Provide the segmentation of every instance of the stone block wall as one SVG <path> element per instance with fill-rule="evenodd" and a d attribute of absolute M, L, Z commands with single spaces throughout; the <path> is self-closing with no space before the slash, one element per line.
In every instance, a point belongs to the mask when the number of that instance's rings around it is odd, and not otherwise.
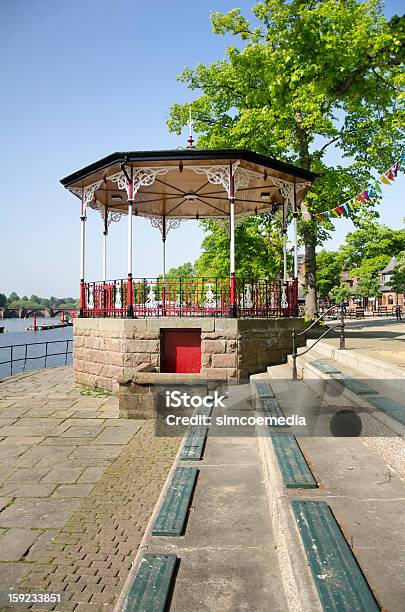
<path fill-rule="evenodd" d="M 130 375 L 144 368 L 160 372 L 160 361 L 161 331 L 165 329 L 201 329 L 201 374 L 211 379 L 220 380 L 234 379 L 238 380 L 247 379 L 250 374 L 265 371 L 267 366 L 285 361 L 287 355 L 291 350 L 291 333 L 294 326 L 298 332 L 304 325 L 303 318 L 268 319 L 191 318 L 164 318 L 126 319 L 78 318 L 74 320 L 74 337 L 73 362 L 75 382 L 82 385 L 118 392 L 118 381 L 123 374 Z"/>

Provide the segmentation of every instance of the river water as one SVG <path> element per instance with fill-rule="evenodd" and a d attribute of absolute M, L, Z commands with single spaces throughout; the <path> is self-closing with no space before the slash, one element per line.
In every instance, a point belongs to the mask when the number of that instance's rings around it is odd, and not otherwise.
<path fill-rule="evenodd" d="M 59 328 L 41 331 L 27 331 L 27 327 L 33 326 L 33 318 L 24 319 L 15 318 L 0 320 L 0 327 L 4 326 L 4 333 L 0 333 L 0 362 L 10 361 L 12 345 L 13 359 L 21 359 L 21 361 L 14 361 L 12 368 L 12 373 L 47 367 L 52 367 L 65 364 L 65 358 L 67 364 L 72 364 L 72 355 L 65 356 L 67 341 L 73 339 L 72 327 Z M 48 318 L 37 317 L 37 325 L 45 325 L 60 323 L 60 317 Z M 0 363 L 0 379 L 10 375 L 11 371 L 10 363 Z M 45 361 L 46 346 L 44 342 L 48 342 L 48 356 Z M 72 351 L 72 342 L 68 342 L 68 350 Z M 30 343 L 25 354 L 25 343 Z M 40 357 L 37 359 L 29 359 L 32 357 Z M 55 353 L 64 353 L 56 356 Z"/>

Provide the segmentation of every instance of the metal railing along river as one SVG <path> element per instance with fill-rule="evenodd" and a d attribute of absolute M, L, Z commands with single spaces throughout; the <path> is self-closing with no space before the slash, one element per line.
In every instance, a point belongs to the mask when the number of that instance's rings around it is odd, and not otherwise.
<path fill-rule="evenodd" d="M 3 367 L 9 365 L 9 375 L 11 376 L 16 373 L 21 372 L 25 372 L 27 368 L 27 364 L 31 364 L 32 361 L 42 359 L 44 362 L 41 367 L 45 368 L 66 365 L 71 362 L 70 357 L 72 354 L 72 339 L 66 339 L 64 340 L 56 340 L 0 346 L 0 356 L 5 349 L 9 351 L 9 359 L 0 361 L 0 378 L 5 376 L 1 374 Z M 65 350 L 57 350 L 55 353 L 50 345 L 57 345 L 56 349 L 61 349 L 63 345 Z M 22 367 L 14 367 L 17 363 L 22 365 Z M 44 347 L 39 352 L 39 347 Z M 30 367 L 29 370 L 34 369 Z"/>

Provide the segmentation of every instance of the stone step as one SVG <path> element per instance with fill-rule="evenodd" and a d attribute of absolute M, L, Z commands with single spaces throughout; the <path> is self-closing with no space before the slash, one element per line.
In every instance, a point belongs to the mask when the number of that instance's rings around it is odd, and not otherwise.
<path fill-rule="evenodd" d="M 405 369 L 385 361 L 374 358 L 351 349 L 341 350 L 326 341 L 321 341 L 316 344 L 316 351 L 322 358 L 332 359 L 339 364 L 342 364 L 352 368 L 358 372 L 360 378 L 372 377 L 374 379 L 382 379 L 389 385 L 403 391 L 405 390 Z M 307 347 L 312 346 L 316 340 L 307 340 Z M 312 350 L 308 354 L 310 355 L 314 354 Z"/>

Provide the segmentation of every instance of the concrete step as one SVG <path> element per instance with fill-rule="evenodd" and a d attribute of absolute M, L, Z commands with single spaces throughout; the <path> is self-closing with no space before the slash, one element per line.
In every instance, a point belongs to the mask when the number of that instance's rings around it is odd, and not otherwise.
<path fill-rule="evenodd" d="M 346 350 L 341 350 L 326 341 L 321 341 L 316 344 L 316 352 L 322 356 L 354 369 L 358 373 L 359 378 L 366 377 L 371 377 L 374 379 L 382 379 L 386 384 L 405 392 L 405 369 L 385 361 L 380 360 L 363 354 L 352 349 Z M 317 340 L 307 340 L 307 347 L 313 346 Z M 309 354 L 313 355 L 312 349 Z M 299 348 L 299 353 L 303 350 Z"/>
<path fill-rule="evenodd" d="M 303 378 L 311 386 L 324 397 L 327 402 L 335 406 L 352 406 L 362 414 L 367 413 L 373 416 L 375 423 L 362 417 L 363 428 L 369 426 L 371 435 L 378 433 L 383 437 L 401 436 L 405 439 L 405 406 L 403 400 L 405 388 L 405 380 L 401 381 L 402 389 L 389 384 L 393 381 L 382 378 L 377 378 L 372 374 L 360 373 L 352 366 L 327 356 L 331 353 L 320 352 L 317 345 L 307 353 L 297 358 L 297 370 L 299 378 Z M 287 364 L 290 370 L 287 374 L 291 378 L 292 364 L 292 358 L 289 357 Z M 363 435 L 367 434 L 365 429 Z"/>

